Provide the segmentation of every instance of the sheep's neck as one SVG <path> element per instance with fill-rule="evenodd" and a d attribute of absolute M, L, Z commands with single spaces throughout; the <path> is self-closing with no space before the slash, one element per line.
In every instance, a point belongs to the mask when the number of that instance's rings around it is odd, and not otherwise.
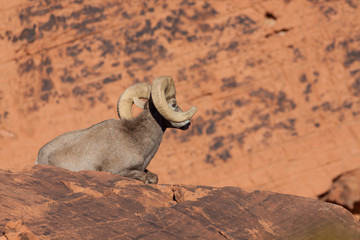
<path fill-rule="evenodd" d="M 143 169 L 144 171 L 157 151 L 161 142 L 164 132 L 166 128 L 163 128 L 159 123 L 152 115 L 150 112 L 145 110 L 138 116 L 136 120 L 136 124 L 133 131 L 138 133 L 134 135 L 138 138 L 134 140 L 142 147 L 144 155 L 144 162 Z M 146 129 L 146 131 L 143 130 Z"/>

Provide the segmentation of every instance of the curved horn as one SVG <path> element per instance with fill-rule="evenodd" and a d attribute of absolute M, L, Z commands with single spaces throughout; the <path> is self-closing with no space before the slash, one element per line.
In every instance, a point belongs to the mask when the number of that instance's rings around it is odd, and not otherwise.
<path fill-rule="evenodd" d="M 117 109 L 118 115 L 120 119 L 130 119 L 134 118 L 132 114 L 132 109 L 133 99 L 136 98 L 141 98 L 148 99 L 150 98 L 151 86 L 149 83 L 138 83 L 131 86 L 125 90 L 119 98 L 117 104 Z"/>
<path fill-rule="evenodd" d="M 172 78 L 169 76 L 160 76 L 155 79 L 152 84 L 151 91 L 151 96 L 154 104 L 159 113 L 166 119 L 172 122 L 178 123 L 188 120 L 196 113 L 197 109 L 194 105 L 188 110 L 184 112 L 177 112 L 172 110 L 168 104 L 167 99 L 175 97 L 175 85 Z"/>

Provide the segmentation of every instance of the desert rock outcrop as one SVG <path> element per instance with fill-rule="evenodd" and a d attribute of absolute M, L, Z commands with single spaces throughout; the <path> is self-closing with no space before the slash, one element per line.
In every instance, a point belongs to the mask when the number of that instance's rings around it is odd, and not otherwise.
<path fill-rule="evenodd" d="M 191 239 L 286 239 L 291 240 L 306 239 L 329 240 L 354 240 L 360 238 L 360 226 L 349 212 L 340 206 L 308 198 L 262 191 L 245 191 L 235 187 L 226 187 L 222 188 L 188 185 L 145 185 L 138 181 L 120 177 L 110 173 L 86 171 L 78 173 L 50 166 L 37 166 L 26 172 L 18 172 L 0 171 L 0 230 L 4 229 L 3 239 L 18 239 L 22 236 L 32 239 Z"/>
<path fill-rule="evenodd" d="M 353 213 L 360 221 L 360 169 L 355 169 L 357 170 L 350 171 L 342 174 L 336 178 L 335 178 L 331 187 L 328 192 L 327 192 L 318 197 L 322 200 L 340 205 L 344 207 Z"/>
<path fill-rule="evenodd" d="M 249 189 L 262 189 L 314 197 L 329 189 L 333 178 L 344 172 L 360 167 L 360 110 L 360 5 L 358 1 L 288 0 L 215 1 L 167 0 L 154 1 L 78 0 L 18 0 L 3 1 L 0 11 L 0 144 L 0 164 L 2 169 L 20 169 L 34 165 L 38 149 L 51 139 L 65 132 L 86 127 L 109 118 L 116 118 L 116 101 L 125 88 L 136 82 L 150 82 L 158 75 L 169 75 L 174 77 L 179 94 L 178 98 L 186 110 L 192 104 L 198 106 L 199 110 L 188 133 L 169 132 L 150 166 L 150 170 L 159 173 L 160 183 L 200 184 L 218 186 L 234 185 Z"/>

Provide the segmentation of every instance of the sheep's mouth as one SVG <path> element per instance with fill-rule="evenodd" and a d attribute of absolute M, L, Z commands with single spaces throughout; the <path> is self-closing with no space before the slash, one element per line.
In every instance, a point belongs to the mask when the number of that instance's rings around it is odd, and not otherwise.
<path fill-rule="evenodd" d="M 187 130 L 191 124 L 190 122 L 185 125 L 179 128 L 179 129 L 183 130 Z"/>
<path fill-rule="evenodd" d="M 174 122 L 171 122 L 170 120 L 170 124 L 172 128 L 176 128 L 179 129 L 184 130 L 188 129 L 190 125 L 190 121 L 188 120 L 186 120 L 186 121 L 178 123 Z"/>

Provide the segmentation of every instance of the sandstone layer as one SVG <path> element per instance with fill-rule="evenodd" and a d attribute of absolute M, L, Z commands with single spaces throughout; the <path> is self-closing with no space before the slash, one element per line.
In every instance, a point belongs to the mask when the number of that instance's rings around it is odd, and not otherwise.
<path fill-rule="evenodd" d="M 2 169 L 20 169 L 33 166 L 39 148 L 54 137 L 65 132 L 86 127 L 109 118 L 116 118 L 116 101 L 125 88 L 136 82 L 150 82 L 159 75 L 171 75 L 175 79 L 180 106 L 186 109 L 192 105 L 199 107 L 191 128 L 188 132 L 168 131 L 158 152 L 149 168 L 159 175 L 161 183 L 207 184 L 217 186 L 234 185 L 249 189 L 263 189 L 314 197 L 329 189 L 333 178 L 346 171 L 360 167 L 360 98 L 360 5 L 358 1 L 291 0 L 202 1 L 183 0 L 179 1 L 53 0 L 19 0 L 15 1 L 3 1 L 0 11 L 0 147 L 0 165 Z"/>
<path fill-rule="evenodd" d="M 340 205 L 344 207 L 354 214 L 356 218 L 360 220 L 360 169 L 355 169 L 357 170 L 350 171 L 343 174 L 334 179 L 333 183 L 329 191 L 323 194 L 319 198 L 322 200 Z"/>
<path fill-rule="evenodd" d="M 222 188 L 188 185 L 145 185 L 138 181 L 120 177 L 109 173 L 88 171 L 75 173 L 63 169 L 47 166 L 37 166 L 26 172 L 13 172 L 0 170 L 0 230 L 4 229 L 2 239 L 159 239 L 272 239 L 283 239 L 296 240 L 305 239 L 328 240 L 355 240 L 360 238 L 360 224 L 355 221 L 350 212 L 339 206 L 313 199 L 263 191 L 245 191 L 236 187 L 226 187 Z"/>

